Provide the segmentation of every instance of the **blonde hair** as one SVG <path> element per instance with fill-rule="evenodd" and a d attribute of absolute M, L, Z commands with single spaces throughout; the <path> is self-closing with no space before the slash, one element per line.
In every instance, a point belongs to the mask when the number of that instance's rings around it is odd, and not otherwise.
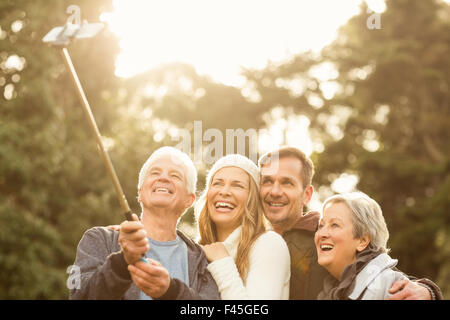
<path fill-rule="evenodd" d="M 249 265 L 249 257 L 252 246 L 258 237 L 265 232 L 267 223 L 259 196 L 258 187 L 253 179 L 250 178 L 248 201 L 241 218 L 242 229 L 236 255 L 235 262 L 241 278 L 245 281 Z M 200 236 L 199 244 L 204 245 L 213 243 L 218 241 L 216 226 L 212 220 L 208 208 L 207 195 L 211 182 L 211 178 L 209 185 L 207 185 L 195 208 Z"/>

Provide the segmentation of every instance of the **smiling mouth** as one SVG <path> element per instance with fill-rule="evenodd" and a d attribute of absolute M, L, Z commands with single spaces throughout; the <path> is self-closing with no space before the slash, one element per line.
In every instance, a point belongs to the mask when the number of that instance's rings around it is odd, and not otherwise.
<path fill-rule="evenodd" d="M 234 204 L 226 202 L 220 201 L 219 201 L 214 204 L 215 208 L 219 210 L 219 211 L 224 210 L 229 211 L 233 210 L 236 206 Z"/>
<path fill-rule="evenodd" d="M 281 208 L 287 205 L 287 203 L 277 202 L 272 202 L 266 201 L 267 204 L 271 207 L 277 208 Z"/>
<path fill-rule="evenodd" d="M 325 251 L 326 252 L 331 251 L 334 247 L 333 245 L 329 244 L 321 244 L 320 247 L 321 251 Z"/>
<path fill-rule="evenodd" d="M 166 194 L 172 194 L 173 192 L 166 188 L 160 187 L 156 188 L 152 191 L 155 193 Z"/>

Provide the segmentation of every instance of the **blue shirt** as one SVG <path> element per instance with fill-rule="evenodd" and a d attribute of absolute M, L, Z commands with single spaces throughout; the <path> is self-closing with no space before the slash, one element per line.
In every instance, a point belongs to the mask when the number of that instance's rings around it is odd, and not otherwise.
<path fill-rule="evenodd" d="M 158 241 L 148 238 L 150 249 L 146 252 L 146 257 L 159 262 L 167 269 L 171 278 L 177 278 L 189 286 L 188 262 L 187 247 L 186 243 L 177 235 L 176 239 L 171 241 L 163 242 Z M 142 291 L 140 293 L 140 300 L 152 300 L 152 298 L 148 296 Z"/>

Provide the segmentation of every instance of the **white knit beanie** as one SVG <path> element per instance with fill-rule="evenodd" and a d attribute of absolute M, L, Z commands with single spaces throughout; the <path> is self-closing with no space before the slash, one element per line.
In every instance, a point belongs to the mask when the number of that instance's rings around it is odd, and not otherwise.
<path fill-rule="evenodd" d="M 260 175 L 259 168 L 251 160 L 246 157 L 239 154 L 229 154 L 217 160 L 209 171 L 206 180 L 206 184 L 205 188 L 207 189 L 211 182 L 212 177 L 214 176 L 217 171 L 225 167 L 237 167 L 242 169 L 248 173 L 253 179 L 256 184 L 257 188 L 259 188 Z"/>

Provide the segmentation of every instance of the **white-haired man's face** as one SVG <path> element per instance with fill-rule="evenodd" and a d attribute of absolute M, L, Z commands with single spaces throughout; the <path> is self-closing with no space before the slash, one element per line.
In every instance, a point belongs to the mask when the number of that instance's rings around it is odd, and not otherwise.
<path fill-rule="evenodd" d="M 169 210 L 179 216 L 188 208 L 191 206 L 196 196 L 189 193 L 187 189 L 186 169 L 184 165 L 178 161 L 174 163 L 171 156 L 161 156 L 154 160 L 150 165 L 143 183 L 138 192 L 138 200 L 141 204 L 143 211 L 161 208 Z"/>

